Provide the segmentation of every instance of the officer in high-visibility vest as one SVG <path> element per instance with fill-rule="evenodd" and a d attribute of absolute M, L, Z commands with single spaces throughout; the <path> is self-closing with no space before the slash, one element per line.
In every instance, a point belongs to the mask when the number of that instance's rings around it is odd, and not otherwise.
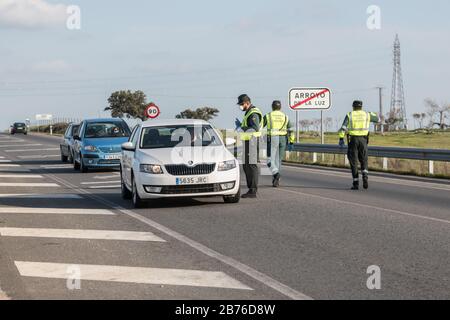
<path fill-rule="evenodd" d="M 359 190 L 359 179 L 358 160 L 360 161 L 363 178 L 363 185 L 364 189 L 368 189 L 369 186 L 368 181 L 369 170 L 368 172 L 368 148 L 369 138 L 370 122 L 377 123 L 379 122 L 379 118 L 376 113 L 363 111 L 363 101 L 353 101 L 353 112 L 348 113 L 339 132 L 340 139 L 339 144 L 343 148 L 345 145 L 344 139 L 347 134 L 348 140 L 348 157 L 351 167 L 353 179 L 353 185 L 352 190 Z"/>
<path fill-rule="evenodd" d="M 287 115 L 280 110 L 282 106 L 280 101 L 273 101 L 272 106 L 272 111 L 264 116 L 263 127 L 267 127 L 267 147 L 268 165 L 271 170 L 273 178 L 272 183 L 273 187 L 279 187 L 280 183 L 282 161 L 285 156 L 287 146 L 289 145 L 289 150 L 290 152 L 295 141 L 295 134 L 292 129 L 292 125 Z"/>
<path fill-rule="evenodd" d="M 250 97 L 245 94 L 238 97 L 238 103 L 241 111 L 246 112 L 241 123 L 237 118 L 236 121 L 236 128 L 240 130 L 240 137 L 244 144 L 244 160 L 243 167 L 246 177 L 248 192 L 241 197 L 244 198 L 256 198 L 257 196 L 259 171 L 258 165 L 259 159 L 259 138 L 261 137 L 262 113 L 258 108 L 252 105 Z"/>

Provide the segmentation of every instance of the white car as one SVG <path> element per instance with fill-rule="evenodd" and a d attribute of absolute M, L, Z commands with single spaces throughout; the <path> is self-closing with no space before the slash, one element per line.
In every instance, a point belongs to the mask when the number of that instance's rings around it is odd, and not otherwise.
<path fill-rule="evenodd" d="M 240 199 L 240 176 L 239 163 L 227 148 L 219 134 L 208 122 L 199 120 L 150 120 L 135 127 L 129 141 L 122 145 L 121 172 L 122 198 L 127 199 L 131 198 L 135 207 L 142 207 L 148 200 L 164 198 L 185 197 L 195 198 L 200 197 L 223 196 L 225 203 L 237 203 Z M 235 140 L 227 138 L 227 145 L 235 144 Z"/>

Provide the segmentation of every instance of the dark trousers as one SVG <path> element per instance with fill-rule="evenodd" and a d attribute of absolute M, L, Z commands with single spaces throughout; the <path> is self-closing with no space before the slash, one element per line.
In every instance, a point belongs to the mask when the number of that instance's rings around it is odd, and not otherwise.
<path fill-rule="evenodd" d="M 359 176 L 358 161 L 359 161 L 363 175 L 363 177 L 367 177 L 369 173 L 368 168 L 368 137 L 364 136 L 351 136 L 349 141 L 348 148 L 348 158 L 351 166 L 352 174 L 354 180 L 352 181 L 356 182 L 359 180 Z"/>
<path fill-rule="evenodd" d="M 258 165 L 259 159 L 259 146 L 258 139 L 255 138 L 249 141 L 244 141 L 244 149 L 243 156 L 244 154 L 243 169 L 246 176 L 247 186 L 250 193 L 256 193 L 258 188 L 259 169 Z"/>

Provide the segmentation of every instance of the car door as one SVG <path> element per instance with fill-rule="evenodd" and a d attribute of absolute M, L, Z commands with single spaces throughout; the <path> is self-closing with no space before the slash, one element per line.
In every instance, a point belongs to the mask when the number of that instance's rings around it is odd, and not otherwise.
<path fill-rule="evenodd" d="M 128 186 L 131 187 L 131 173 L 135 156 L 135 152 L 127 150 L 123 150 L 123 172 L 125 181 Z M 134 129 L 132 134 L 130 137 L 129 142 L 132 142 L 135 147 L 137 148 L 140 134 L 140 127 L 138 124 Z"/>
<path fill-rule="evenodd" d="M 75 139 L 74 142 L 73 147 L 74 145 L 74 159 L 79 162 L 80 158 L 80 153 L 82 146 L 82 141 L 81 141 L 83 134 L 84 136 L 84 131 L 85 123 L 83 122 L 80 126 L 77 135 L 79 138 L 80 139 Z"/>
<path fill-rule="evenodd" d="M 70 134 L 72 131 L 72 129 L 73 125 L 69 125 L 64 135 L 64 140 L 61 146 L 62 152 L 63 155 L 68 156 L 69 154 L 69 152 L 68 147 L 70 138 Z"/>

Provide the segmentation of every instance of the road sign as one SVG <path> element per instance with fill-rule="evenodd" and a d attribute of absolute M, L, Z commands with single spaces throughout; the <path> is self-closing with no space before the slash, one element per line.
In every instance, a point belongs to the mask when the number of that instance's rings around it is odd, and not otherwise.
<path fill-rule="evenodd" d="M 50 114 L 36 114 L 35 118 L 36 118 L 37 121 L 47 121 L 52 120 L 53 116 Z"/>
<path fill-rule="evenodd" d="M 147 107 L 145 111 L 145 114 L 148 118 L 153 119 L 157 118 L 160 114 L 161 113 L 159 107 L 153 103 L 150 103 Z"/>
<path fill-rule="evenodd" d="M 294 88 L 289 91 L 289 104 L 291 109 L 296 110 L 325 110 L 331 108 L 331 90 L 328 88 Z"/>

